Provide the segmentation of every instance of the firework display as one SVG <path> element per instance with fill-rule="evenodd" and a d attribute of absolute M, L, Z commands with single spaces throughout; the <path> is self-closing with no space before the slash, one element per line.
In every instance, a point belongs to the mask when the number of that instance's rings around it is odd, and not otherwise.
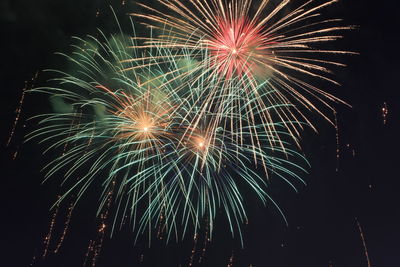
<path fill-rule="evenodd" d="M 277 1 L 261 0 L 263 1 L 241 0 L 227 1 L 219 0 L 179 1 L 159 0 L 160 5 L 170 12 L 166 13 L 146 4 L 139 4 L 150 14 L 134 13 L 130 14 L 142 20 L 144 24 L 159 30 L 160 34 L 156 39 L 148 40 L 145 46 L 152 46 L 161 44 L 165 47 L 187 49 L 204 49 L 208 51 L 207 57 L 199 57 L 198 77 L 217 74 L 221 83 L 228 88 L 232 87 L 232 80 L 239 79 L 233 85 L 240 85 L 244 96 L 237 96 L 245 102 L 235 113 L 249 114 L 250 123 L 257 124 L 258 120 L 253 117 L 252 111 L 257 110 L 259 120 L 266 124 L 280 121 L 287 128 L 295 142 L 303 125 L 298 122 L 303 121 L 315 129 L 312 122 L 308 118 L 308 111 L 316 112 L 333 124 L 333 102 L 345 103 L 326 91 L 322 90 L 311 82 L 326 81 L 330 84 L 338 84 L 332 76 L 331 67 L 346 66 L 336 60 L 335 55 L 352 54 L 352 52 L 336 50 L 323 46 L 324 43 L 331 42 L 342 38 L 341 31 L 353 28 L 342 24 L 341 19 L 324 19 L 320 12 L 338 0 L 318 1 L 312 0 L 292 9 L 289 0 Z M 229 96 L 236 93 L 229 89 L 215 93 L 221 96 Z M 269 104 L 278 102 L 283 104 L 278 111 L 269 109 Z M 232 111 L 239 106 L 241 101 L 232 101 Z"/>
<path fill-rule="evenodd" d="M 350 52 L 313 48 L 318 44 L 342 38 L 335 33 L 351 27 L 332 25 L 341 23 L 336 19 L 320 20 L 318 11 L 336 1 L 330 1 L 315 5 L 313 0 L 289 12 L 283 12 L 289 1 L 285 0 L 274 6 L 265 0 L 253 11 L 251 0 L 223 0 L 175 1 L 158 0 L 172 13 L 166 14 L 147 5 L 141 4 L 149 14 L 135 13 L 136 17 L 145 18 L 156 31 L 147 37 L 128 36 L 121 33 L 109 35 L 100 31 L 100 37 L 77 38 L 73 54 L 63 54 L 70 69 L 50 71 L 54 77 L 49 86 L 35 88 L 29 91 L 49 94 L 55 112 L 37 116 L 40 127 L 27 136 L 27 140 L 35 139 L 48 145 L 46 151 L 55 151 L 60 154 L 45 167 L 47 179 L 61 173 L 64 191 L 57 203 L 74 194 L 76 200 L 70 208 L 94 191 L 100 199 L 97 214 L 111 214 L 113 218 L 111 225 L 112 231 L 119 229 L 128 220 L 137 234 L 147 233 L 150 237 L 161 228 L 167 240 L 180 240 L 188 234 L 196 234 L 205 224 L 211 238 L 217 216 L 221 214 L 227 220 L 231 234 L 241 237 L 241 225 L 247 221 L 246 194 L 253 194 L 264 205 L 273 205 L 283 214 L 268 193 L 271 178 L 281 179 L 295 190 L 298 183 L 305 184 L 300 175 L 307 171 L 307 161 L 299 151 L 300 130 L 306 125 L 315 128 L 304 112 L 311 110 L 329 119 L 315 101 L 332 110 L 331 102 L 344 102 L 306 81 L 310 77 L 336 83 L 330 76 L 329 65 L 344 65 L 319 55 L 345 54 Z M 104 233 L 104 215 L 99 232 Z"/>
<path fill-rule="evenodd" d="M 243 117 L 239 120 L 229 112 L 230 104 L 222 102 L 218 113 L 200 112 L 200 108 L 209 99 L 208 88 L 216 85 L 205 79 L 197 79 L 195 83 L 186 70 L 188 62 L 176 61 L 170 49 L 164 48 L 143 52 L 128 48 L 132 43 L 124 36 L 113 36 L 102 41 L 93 38 L 86 40 L 80 39 L 73 56 L 64 55 L 74 66 L 74 74 L 56 71 L 55 86 L 36 88 L 32 91 L 48 93 L 57 99 L 56 103 L 63 102 L 62 111 L 39 116 L 42 127 L 28 135 L 28 139 L 35 138 L 50 144 L 48 149 L 59 149 L 65 151 L 46 167 L 48 178 L 59 172 L 65 172 L 63 183 L 67 189 L 59 201 L 74 193 L 79 201 L 90 186 L 101 187 L 99 214 L 107 202 L 110 194 L 114 195 L 115 208 L 113 229 L 118 228 L 126 216 L 130 217 L 136 230 L 141 233 L 162 223 L 168 239 L 172 237 L 178 240 L 185 235 L 188 226 L 196 232 L 206 217 L 211 234 L 217 210 L 222 210 L 229 222 L 232 233 L 239 232 L 241 223 L 247 220 L 242 195 L 243 187 L 252 190 L 264 204 L 274 203 L 267 193 L 267 176 L 274 175 L 282 178 L 294 188 L 291 178 L 301 180 L 299 173 L 305 171 L 302 167 L 291 162 L 291 158 L 303 159 L 301 155 L 277 138 L 288 135 L 280 124 L 272 125 L 277 131 L 270 136 L 262 132 L 263 125 L 242 125 L 239 132 L 236 123 L 246 121 Z M 229 125 L 218 125 L 216 118 L 225 117 Z M 143 57 L 152 59 L 150 64 L 143 64 Z M 158 61 L 171 55 L 167 63 Z M 252 143 L 254 132 L 257 137 L 257 144 Z M 286 148 L 270 145 L 278 142 Z M 278 103 L 268 108 L 280 107 Z M 187 54 L 187 61 L 193 55 Z"/>

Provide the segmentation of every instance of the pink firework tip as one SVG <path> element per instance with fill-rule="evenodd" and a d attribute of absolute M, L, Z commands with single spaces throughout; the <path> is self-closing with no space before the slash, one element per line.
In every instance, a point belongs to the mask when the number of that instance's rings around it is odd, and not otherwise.
<path fill-rule="evenodd" d="M 218 18 L 218 28 L 204 41 L 207 45 L 212 57 L 212 64 L 214 64 L 219 73 L 229 79 L 235 74 L 239 76 L 246 74 L 252 76 L 257 72 L 261 71 L 260 64 L 263 65 L 267 63 L 268 59 L 272 54 L 268 47 L 271 42 L 269 42 L 267 37 L 262 34 L 259 27 L 256 26 L 254 22 L 250 22 L 247 18 L 241 17 L 230 20 L 226 20 L 222 18 Z"/>

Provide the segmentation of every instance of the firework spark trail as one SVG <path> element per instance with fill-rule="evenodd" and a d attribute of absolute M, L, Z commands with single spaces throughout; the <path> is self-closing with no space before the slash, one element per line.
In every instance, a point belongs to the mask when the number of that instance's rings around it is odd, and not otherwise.
<path fill-rule="evenodd" d="M 188 266 L 190 267 L 192 266 L 194 262 L 194 258 L 196 253 L 198 240 L 198 234 L 196 233 L 193 239 L 194 240 L 193 247 L 191 251 L 191 255 L 190 257 Z"/>
<path fill-rule="evenodd" d="M 57 205 L 55 209 L 51 218 L 49 229 L 48 233 L 47 234 L 44 239 L 44 248 L 42 256 L 42 259 L 44 259 L 47 255 L 49 251 L 49 247 L 53 233 L 56 222 L 56 220 L 58 213 L 59 209 L 59 205 Z"/>
<path fill-rule="evenodd" d="M 64 224 L 64 228 L 59 240 L 57 244 L 55 250 L 54 248 L 54 253 L 58 253 L 63 243 L 69 228 L 69 226 L 71 219 L 74 206 L 74 205 L 72 201 L 68 209 L 67 214 L 66 220 Z"/>
<path fill-rule="evenodd" d="M 50 244 L 51 242 L 54 238 L 54 233 L 58 215 L 59 217 L 60 207 L 60 203 L 57 201 L 53 212 L 50 219 L 48 232 L 44 238 L 43 239 L 43 252 L 41 256 L 42 259 L 44 259 L 48 256 L 50 252 L 54 253 L 58 253 L 59 250 L 64 240 L 67 233 L 72 214 L 73 207 L 71 203 L 70 207 L 69 207 L 65 223 L 64 224 L 64 228 L 62 234 L 59 239 L 54 250 L 50 250 Z M 36 261 L 37 257 L 36 252 L 32 258 L 32 260 L 30 266 L 34 266 L 33 265 Z M 57 198 L 60 199 L 60 196 Z"/>
<path fill-rule="evenodd" d="M 207 222 L 206 224 L 205 233 L 203 247 L 201 251 L 201 254 L 199 258 L 198 263 L 201 263 L 202 262 L 206 252 L 208 243 L 211 241 L 209 237 L 209 227 Z"/>
<path fill-rule="evenodd" d="M 115 183 L 112 183 L 112 187 L 107 194 L 107 199 L 105 207 L 103 212 L 99 216 L 100 220 L 96 239 L 90 240 L 87 251 L 85 255 L 84 261 L 82 266 L 85 267 L 88 262 L 91 267 L 95 267 L 101 252 L 106 232 L 107 225 L 107 221 L 109 214 L 112 201 L 115 187 Z"/>
<path fill-rule="evenodd" d="M 30 81 L 25 81 L 25 85 L 22 91 L 21 97 L 19 101 L 18 105 L 15 111 L 15 118 L 8 138 L 6 144 L 7 148 L 10 145 L 15 133 L 18 123 L 20 120 L 22 112 L 24 101 L 26 96 L 26 92 L 33 88 L 39 74 L 39 71 L 37 71 Z M 14 161 L 15 160 L 18 154 L 19 149 L 19 145 L 18 145 L 12 157 Z"/>
<path fill-rule="evenodd" d="M 371 267 L 371 263 L 368 252 L 366 244 L 366 242 L 363 230 L 362 229 L 361 225 L 358 220 L 356 216 L 355 218 L 356 222 L 359 230 L 361 239 L 363 244 L 364 252 L 367 262 L 367 267 Z"/>
<path fill-rule="evenodd" d="M 156 235 L 159 240 L 162 240 L 163 238 L 163 236 L 165 228 L 164 219 L 164 214 L 162 210 L 160 213 L 161 214 L 160 217 L 159 223 L 157 229 L 157 235 Z"/>
<path fill-rule="evenodd" d="M 334 125 L 335 129 L 336 147 L 336 172 L 339 172 L 340 162 L 340 147 L 339 130 L 337 115 L 337 113 L 335 110 L 334 115 Z"/>
<path fill-rule="evenodd" d="M 85 267 L 87 262 L 88 262 L 89 257 L 93 251 L 94 250 L 93 247 L 93 242 L 95 241 L 91 240 L 90 239 L 86 254 L 85 255 L 84 261 L 82 267 Z"/>
<path fill-rule="evenodd" d="M 99 256 L 101 252 L 103 243 L 104 241 L 106 229 L 107 225 L 106 225 L 109 214 L 112 201 L 115 187 L 115 182 L 112 182 L 112 187 L 108 194 L 108 198 L 105 210 L 100 216 L 101 221 L 99 230 L 98 230 L 100 234 L 99 240 L 96 245 L 95 243 L 95 248 L 91 266 L 95 267 Z"/>
<path fill-rule="evenodd" d="M 22 90 L 22 93 L 18 106 L 15 111 L 16 115 L 7 141 L 6 146 L 9 146 L 14 135 L 16 127 L 18 123 L 22 109 L 23 104 L 25 97 L 26 91 L 28 86 L 27 82 L 25 82 L 25 86 Z"/>

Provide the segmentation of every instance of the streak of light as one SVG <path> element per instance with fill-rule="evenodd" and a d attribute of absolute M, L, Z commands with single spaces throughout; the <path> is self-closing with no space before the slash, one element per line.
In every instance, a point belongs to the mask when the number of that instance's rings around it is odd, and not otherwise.
<path fill-rule="evenodd" d="M 19 145 L 17 145 L 15 152 L 13 154 L 12 159 L 15 160 L 18 154 L 19 149 Z"/>
<path fill-rule="evenodd" d="M 366 242 L 363 230 L 362 229 L 361 225 L 358 220 L 359 219 L 355 218 L 360 234 L 361 239 L 363 244 L 364 249 L 364 253 L 367 261 L 367 267 L 371 267 L 371 263 L 368 252 L 366 244 Z"/>
<path fill-rule="evenodd" d="M 86 265 L 86 263 L 88 259 L 91 252 L 93 252 L 93 245 L 94 241 L 92 240 L 90 240 L 89 243 L 87 251 L 85 255 L 85 257 L 84 262 L 82 266 L 85 267 Z"/>
<path fill-rule="evenodd" d="M 28 86 L 27 82 L 25 82 L 25 86 L 22 90 L 22 94 L 18 105 L 15 111 L 16 115 L 15 119 L 14 120 L 13 125 L 11 130 L 7 141 L 6 146 L 9 146 L 15 133 L 16 127 L 20 118 L 21 113 L 25 97 L 27 88 Z"/>
<path fill-rule="evenodd" d="M 198 236 L 197 232 L 194 236 L 194 243 L 193 247 L 191 251 L 191 257 L 190 255 L 189 265 L 187 266 L 191 267 L 192 266 L 194 261 L 194 257 L 196 252 L 198 237 Z"/>
<path fill-rule="evenodd" d="M 26 93 L 29 89 L 33 88 L 34 85 L 39 73 L 39 71 L 37 71 L 30 81 L 25 81 L 25 85 L 23 89 L 22 88 L 22 93 L 17 107 L 15 111 L 15 118 L 8 138 L 6 144 L 7 148 L 9 146 L 12 140 L 14 135 L 19 121 L 20 121 L 21 115 L 23 108 L 24 101 L 26 97 Z M 15 159 L 18 153 L 18 151 L 19 145 L 16 150 L 13 154 L 13 159 Z"/>
<path fill-rule="evenodd" d="M 209 225 L 210 224 L 206 223 L 205 235 L 204 240 L 203 247 L 201 251 L 201 254 L 199 258 L 198 263 L 201 263 L 202 262 L 206 252 L 208 243 L 210 242 L 209 233 Z"/>
<path fill-rule="evenodd" d="M 88 262 L 89 257 L 91 256 L 90 262 L 92 263 L 88 266 L 95 267 L 102 249 L 103 244 L 107 227 L 107 221 L 110 210 L 110 207 L 112 202 L 115 185 L 115 180 L 112 184 L 110 191 L 108 193 L 108 198 L 103 212 L 99 215 L 100 221 L 99 226 L 97 232 L 98 232 L 97 237 L 95 240 L 90 240 L 89 243 L 87 251 L 83 265 L 83 267 L 85 267 Z"/>
<path fill-rule="evenodd" d="M 43 260 L 46 257 L 49 251 L 49 245 L 51 241 L 52 233 L 53 235 L 54 228 L 56 221 L 57 216 L 59 209 L 59 205 L 57 205 L 56 208 L 53 213 L 50 223 L 49 230 L 47 234 L 44 239 L 44 250 L 42 256 Z"/>
<path fill-rule="evenodd" d="M 68 231 L 70 222 L 71 220 L 73 208 L 74 206 L 72 201 L 68 209 L 68 212 L 64 226 L 64 228 L 61 236 L 54 251 L 54 253 L 58 253 L 58 252 L 64 241 L 66 235 Z"/>

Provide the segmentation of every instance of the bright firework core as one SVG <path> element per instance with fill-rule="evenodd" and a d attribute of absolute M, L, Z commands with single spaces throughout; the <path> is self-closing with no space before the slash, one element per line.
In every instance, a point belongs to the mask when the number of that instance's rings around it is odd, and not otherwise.
<path fill-rule="evenodd" d="M 190 142 L 192 147 L 196 150 L 201 151 L 205 150 L 208 145 L 208 143 L 203 136 L 194 136 L 196 137 L 191 137 L 191 142 Z"/>
<path fill-rule="evenodd" d="M 254 24 L 243 18 L 237 18 L 232 20 L 218 19 L 218 27 L 206 42 L 213 58 L 214 63 L 222 74 L 229 78 L 235 73 L 240 76 L 244 74 L 248 74 L 255 62 L 256 58 L 266 53 L 266 40 Z"/>
<path fill-rule="evenodd" d="M 146 132 L 149 130 L 149 126 L 143 126 L 143 131 Z"/>
<path fill-rule="evenodd" d="M 149 118 L 148 114 L 142 114 L 141 116 L 137 118 L 137 127 L 136 127 L 138 131 L 140 131 L 144 133 L 146 133 L 150 132 L 152 127 L 153 127 L 153 123 L 151 118 Z"/>
<path fill-rule="evenodd" d="M 152 128 L 155 126 L 150 122 L 148 121 L 140 122 L 139 120 L 137 127 L 137 132 L 138 130 L 140 137 L 146 139 L 148 138 L 154 134 L 155 134 Z"/>

